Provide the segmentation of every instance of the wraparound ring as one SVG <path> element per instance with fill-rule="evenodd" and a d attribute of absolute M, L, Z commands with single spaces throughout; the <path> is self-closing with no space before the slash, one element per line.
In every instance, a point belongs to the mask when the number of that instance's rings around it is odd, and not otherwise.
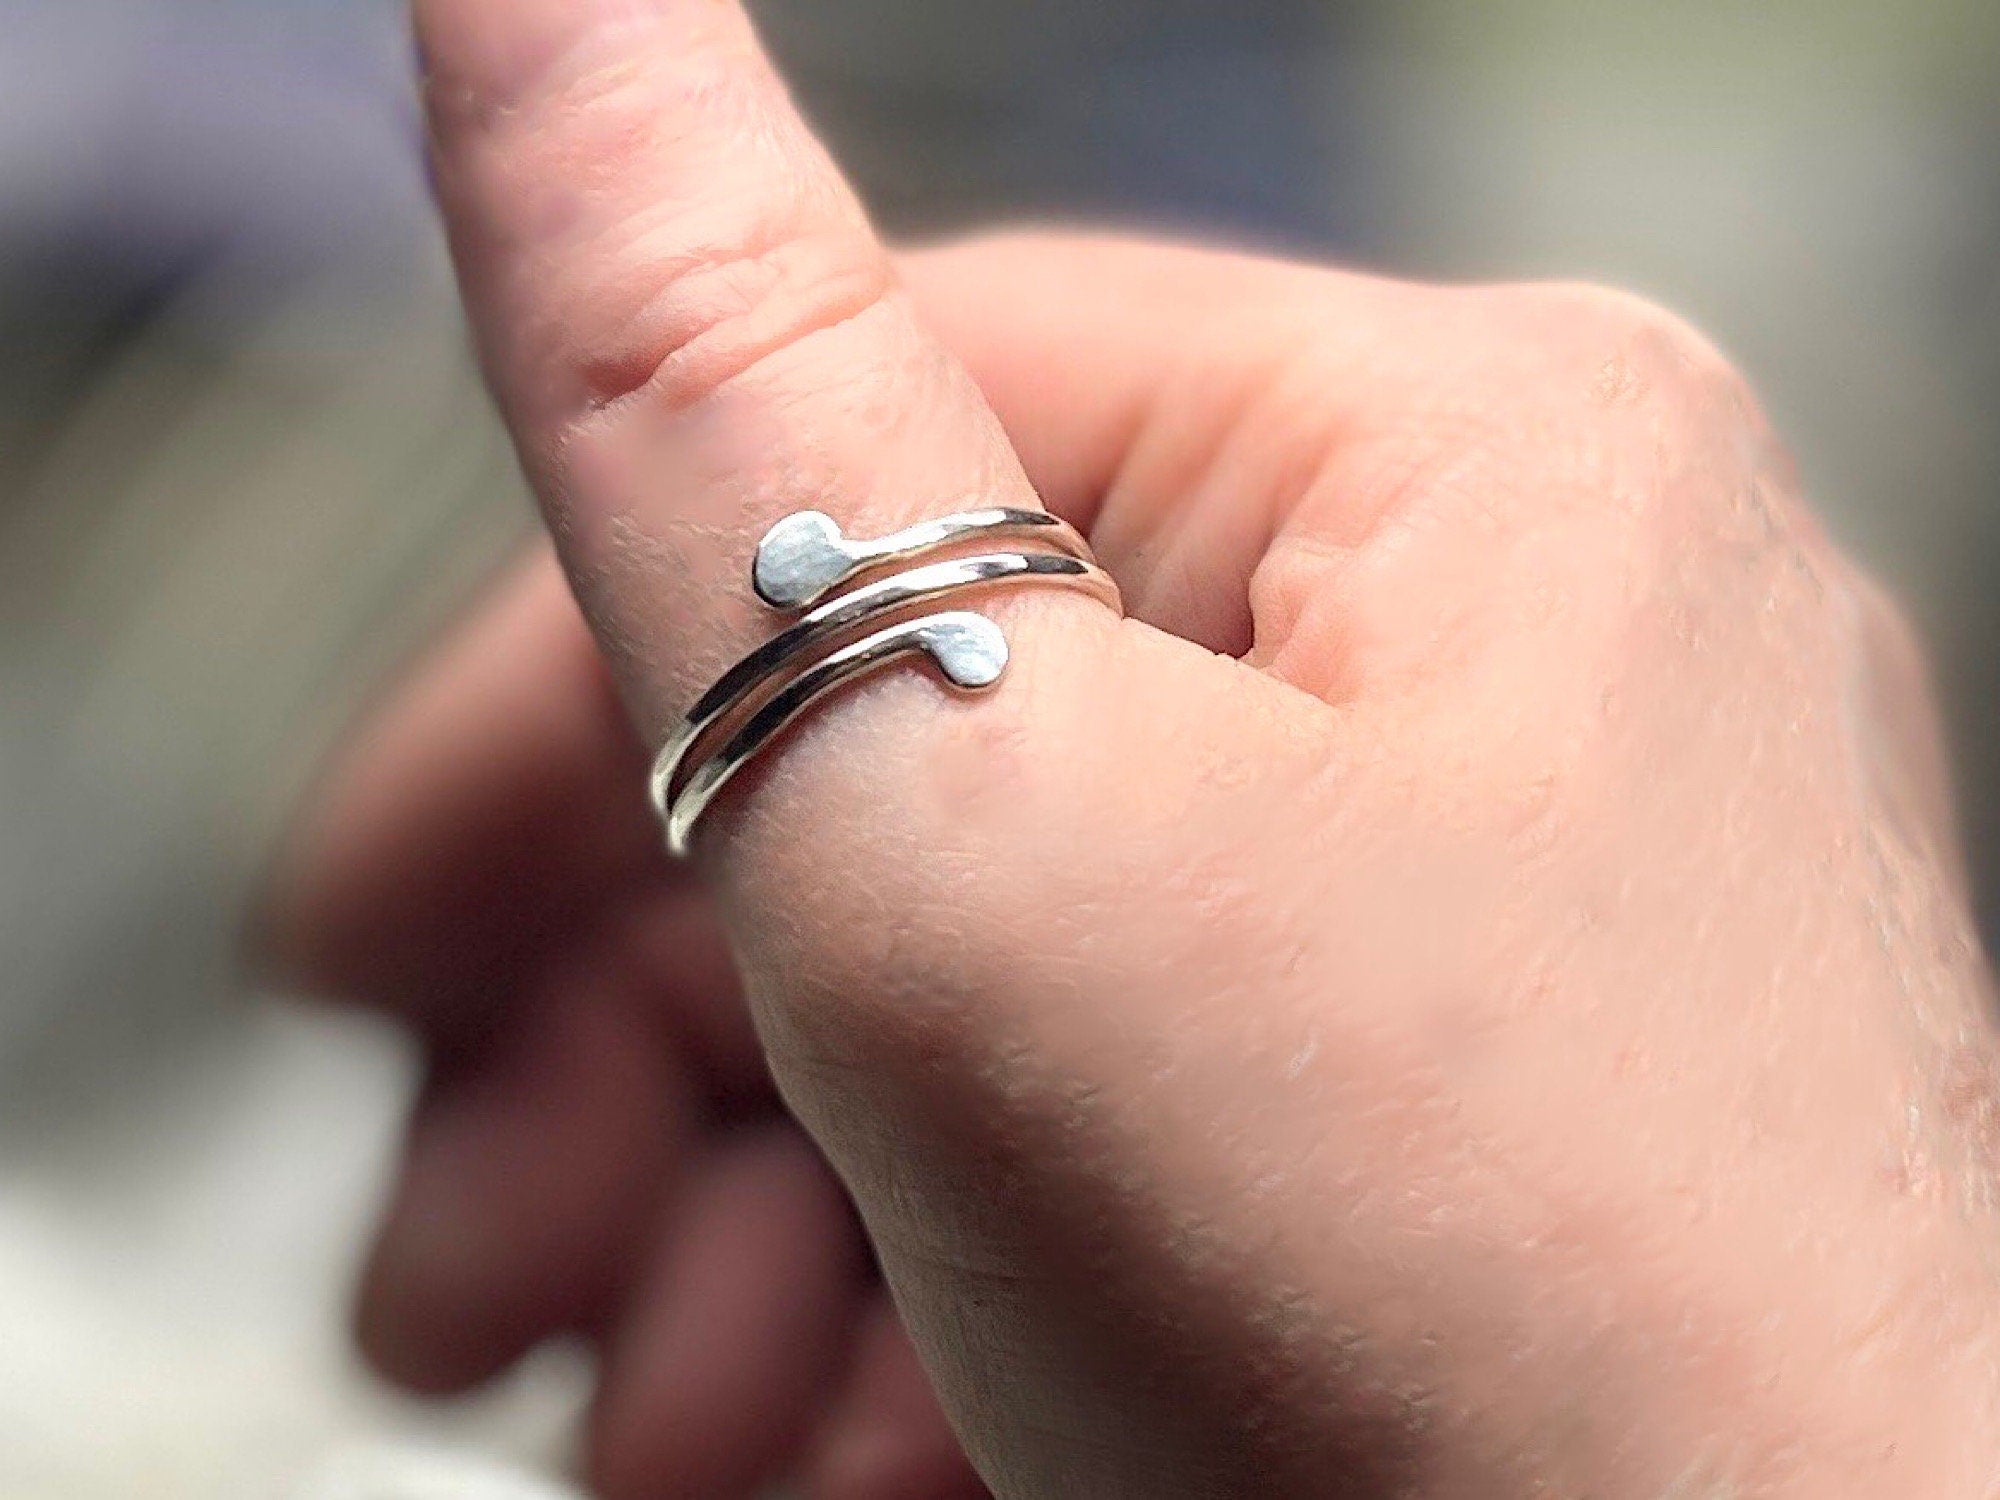
<path fill-rule="evenodd" d="M 1122 614 L 1118 587 L 1091 559 L 1087 544 L 1071 527 L 1040 512 L 994 508 L 926 522 L 875 542 L 849 543 L 828 518 L 816 512 L 797 513 L 774 524 L 761 545 L 753 577 L 759 596 L 778 609 L 775 599 L 822 600 L 723 674 L 666 737 L 649 778 L 652 804 L 664 823 L 670 852 L 685 858 L 698 820 L 732 777 L 818 701 L 839 687 L 913 654 L 928 654 L 951 685 L 964 692 L 989 688 L 1005 670 L 1009 651 L 999 628 L 984 616 L 961 610 L 922 610 L 962 593 L 1008 583 L 1049 583 L 1081 589 Z M 989 552 L 921 564 L 826 599 L 827 594 L 876 567 L 1000 533 L 1028 535 L 1062 548 L 1060 552 Z M 693 749 L 734 722 L 729 738 L 683 779 L 682 773 Z M 788 554 L 779 565 L 768 566 L 773 556 Z"/>
<path fill-rule="evenodd" d="M 1012 507 L 987 507 L 923 521 L 876 540 L 848 539 L 834 518 L 813 510 L 795 512 L 774 523 L 759 543 L 752 568 L 753 589 L 765 604 L 788 611 L 807 608 L 866 572 L 975 540 L 990 541 L 1005 537 L 1019 538 L 1090 561 L 1089 544 L 1066 522 L 1048 512 Z"/>
<path fill-rule="evenodd" d="M 768 699 L 714 755 L 697 768 L 671 805 L 666 818 L 668 847 L 677 857 L 687 855 L 693 830 L 704 811 L 738 770 L 818 700 L 843 685 L 910 654 L 929 653 L 949 683 L 963 691 L 980 691 L 996 682 L 1008 663 L 1008 646 L 998 626 L 981 614 L 964 611 L 944 611 L 896 623 L 843 647 L 791 677 L 777 693 Z"/>

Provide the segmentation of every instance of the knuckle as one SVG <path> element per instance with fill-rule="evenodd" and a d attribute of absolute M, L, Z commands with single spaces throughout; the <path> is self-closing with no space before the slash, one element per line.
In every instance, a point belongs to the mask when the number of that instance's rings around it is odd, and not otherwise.
<path fill-rule="evenodd" d="M 1574 283 L 1535 289 L 1545 312 L 1563 330 L 1570 345 L 1586 362 L 1591 394 L 1602 403 L 1651 393 L 1704 414 L 1733 411 L 1741 420 L 1754 420 L 1757 407 L 1746 380 L 1710 338 L 1679 314 L 1644 296 L 1599 284 Z"/>
<path fill-rule="evenodd" d="M 749 37 L 724 27 L 614 45 L 600 32 L 543 74 L 534 104 L 499 111 L 482 127 L 492 139 L 451 156 L 499 180 L 474 186 L 511 203 L 512 232 L 544 252 L 507 257 L 508 273 L 522 281 L 511 301 L 532 319 L 519 333 L 539 385 L 529 394 L 564 440 L 571 428 L 639 394 L 677 406 L 696 405 L 769 357 L 820 330 L 857 317 L 889 294 L 890 265 L 853 196 L 840 184 Z"/>
<path fill-rule="evenodd" d="M 1931 692 L 1929 660 L 1924 635 L 1905 604 L 1869 572 L 1843 560 L 1832 569 L 1841 595 L 1852 603 L 1857 625 L 1854 650 L 1883 697 L 1904 703 L 1927 702 Z"/>
<path fill-rule="evenodd" d="M 759 215 L 726 230 L 723 236 L 660 260 L 647 251 L 626 267 L 638 305 L 574 349 L 568 362 L 581 384 L 587 417 L 641 395 L 675 410 L 703 404 L 758 366 L 821 332 L 858 319 L 889 295 L 892 284 L 885 260 L 856 229 L 803 222 L 783 210 Z"/>
<path fill-rule="evenodd" d="M 1532 341 L 1538 377 L 1524 381 L 1540 422 L 1570 434 L 1569 442 L 1542 450 L 1537 461 L 1549 477 L 1545 510 L 1586 510 L 1613 525 L 1596 533 L 1604 545 L 1628 546 L 1636 534 L 1669 549 L 1728 532 L 1747 542 L 1789 534 L 1800 525 L 1792 467 L 1746 380 L 1714 343 L 1681 316 L 1642 296 L 1598 285 L 1577 283 L 1504 288 L 1495 333 L 1508 342 Z"/>
<path fill-rule="evenodd" d="M 1907 606 L 1874 576 L 1862 569 L 1849 565 L 1843 569 L 1842 577 L 1859 601 L 1865 629 L 1870 642 L 1880 654 L 1921 676 L 1925 654 L 1923 637 Z"/>

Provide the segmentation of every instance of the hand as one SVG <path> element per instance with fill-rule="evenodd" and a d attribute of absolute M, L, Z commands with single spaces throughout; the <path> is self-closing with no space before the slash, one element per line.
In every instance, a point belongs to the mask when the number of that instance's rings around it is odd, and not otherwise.
<path fill-rule="evenodd" d="M 278 946 L 320 986 L 392 1006 L 423 1029 L 436 1064 L 363 1298 L 362 1337 L 382 1367 L 425 1388 L 472 1382 L 553 1330 L 584 1328 L 605 1347 L 591 1466 L 607 1495 L 735 1495 L 790 1469 L 823 1494 L 940 1496 L 974 1489 L 846 1215 L 850 1197 L 944 1408 L 984 1479 L 1003 1495 L 1985 1494 L 1996 1473 L 1995 1055 L 1919 667 L 1902 627 L 1817 530 L 1743 386 L 1705 342 L 1644 303 L 1581 287 L 1439 290 L 1207 252 L 1044 236 L 889 258 L 789 106 L 733 5 L 694 0 L 432 0 L 420 6 L 439 187 L 486 367 L 556 535 L 589 635 L 547 559 L 532 560 L 357 747 L 302 826 L 273 910 Z M 992 696 L 956 700 L 919 670 L 895 671 L 828 703 L 710 815 L 697 879 L 665 867 L 639 795 L 649 741 L 765 629 L 745 581 L 754 541 L 775 516 L 812 504 L 866 535 L 948 509 L 1042 501 L 1088 530 L 1135 615 L 1029 590 L 995 599 L 1016 663 Z"/>

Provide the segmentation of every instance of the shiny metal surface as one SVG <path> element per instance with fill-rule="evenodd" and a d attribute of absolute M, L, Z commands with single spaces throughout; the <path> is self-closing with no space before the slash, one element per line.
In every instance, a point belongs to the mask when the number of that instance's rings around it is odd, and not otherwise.
<path fill-rule="evenodd" d="M 793 612 L 810 603 L 799 618 L 740 660 L 710 687 L 665 738 L 650 774 L 650 801 L 666 825 L 670 851 L 685 857 L 698 819 L 735 773 L 824 695 L 891 662 L 917 654 L 928 654 L 952 686 L 967 692 L 991 686 L 1007 667 L 1007 644 L 997 625 L 973 612 L 922 607 L 1002 584 L 1039 583 L 1077 588 L 1122 613 L 1118 587 L 1095 563 L 1083 538 L 1068 524 L 1039 512 L 997 507 L 944 516 L 868 542 L 845 538 L 835 520 L 817 511 L 797 512 L 774 525 L 759 546 L 752 577 L 760 597 L 773 608 Z M 915 565 L 827 597 L 871 570 L 988 536 L 1025 535 L 1061 550 L 984 552 Z M 683 779 L 689 757 L 700 743 L 740 719 L 727 741 Z"/>
<path fill-rule="evenodd" d="M 971 611 L 945 611 L 895 623 L 844 647 L 790 677 L 783 687 L 760 707 L 720 749 L 697 768 L 673 802 L 666 818 L 668 849 L 679 858 L 689 854 L 692 833 L 702 814 L 736 774 L 824 696 L 901 658 L 922 653 L 932 657 L 948 683 L 962 691 L 982 691 L 998 681 L 1008 662 L 1008 645 L 999 627 L 986 617 Z"/>
<path fill-rule="evenodd" d="M 758 546 L 752 571 L 753 588 L 763 602 L 781 610 L 810 607 L 870 569 L 913 558 L 973 539 L 1024 537 L 1076 558 L 1090 558 L 1088 544 L 1069 524 L 1046 512 L 1009 507 L 990 507 L 927 520 L 875 540 L 857 540 L 845 537 L 837 520 L 816 510 L 794 512 L 771 526 Z"/>

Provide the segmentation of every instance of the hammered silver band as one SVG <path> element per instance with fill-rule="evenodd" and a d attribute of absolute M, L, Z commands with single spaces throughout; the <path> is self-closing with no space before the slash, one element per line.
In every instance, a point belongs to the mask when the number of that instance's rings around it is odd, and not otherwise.
<path fill-rule="evenodd" d="M 899 660 L 927 655 L 950 686 L 965 693 L 984 690 L 999 680 L 1008 662 L 1008 645 L 998 626 L 981 614 L 947 606 L 965 594 L 1011 583 L 1053 584 L 1079 589 L 1122 614 L 1118 587 L 1096 564 L 1087 543 L 1071 526 L 1043 512 L 995 506 L 930 520 L 875 540 L 845 538 L 836 522 L 818 511 L 797 512 L 778 521 L 761 540 L 752 568 L 753 589 L 766 606 L 798 617 L 724 673 L 667 735 L 652 768 L 649 792 L 673 855 L 687 857 L 698 820 L 734 776 L 828 693 Z M 922 558 L 999 538 L 1017 538 L 1052 550 L 994 550 L 921 562 Z M 693 751 L 720 738 L 721 743 L 687 773 Z M 868 576 L 901 563 L 917 564 L 879 578 Z"/>

